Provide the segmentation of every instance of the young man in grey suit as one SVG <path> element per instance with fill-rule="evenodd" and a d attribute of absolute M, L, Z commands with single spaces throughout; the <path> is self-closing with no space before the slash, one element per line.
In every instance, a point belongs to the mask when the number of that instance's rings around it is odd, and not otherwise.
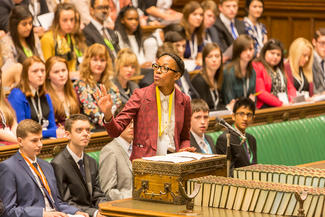
<path fill-rule="evenodd" d="M 320 28 L 315 32 L 314 37 L 312 41 L 312 43 L 315 49 L 314 50 L 314 60 L 312 69 L 313 73 L 314 93 L 316 94 L 325 92 L 325 28 Z"/>
<path fill-rule="evenodd" d="M 90 130 L 91 126 L 87 117 L 81 114 L 70 115 L 70 118 L 65 121 L 66 136 L 70 140 L 66 148 L 53 159 L 51 163 L 54 169 L 60 194 L 63 200 L 74 205 L 84 212 L 88 213 L 90 217 L 103 217 L 98 211 L 98 203 L 106 201 L 105 195 L 103 193 L 100 188 L 98 180 L 98 166 L 95 160 L 84 152 L 85 147 L 87 146 L 90 140 Z"/>
<path fill-rule="evenodd" d="M 209 119 L 209 107 L 206 102 L 202 99 L 193 99 L 191 102 L 191 108 L 192 112 L 191 121 L 191 129 L 190 142 L 191 146 L 196 148 L 196 152 L 204 153 L 209 154 L 214 154 L 217 152 L 216 151 L 213 140 L 210 136 L 205 134 L 206 131 L 208 127 Z"/>
<path fill-rule="evenodd" d="M 132 143 L 134 134 L 133 129 L 133 122 L 132 120 L 123 132 L 122 132 L 120 136 L 116 138 L 105 146 L 100 152 L 99 169 L 99 179 L 101 187 L 106 195 L 113 200 L 117 200 L 132 197 L 132 165 L 130 159 L 129 160 L 132 150 Z M 121 106 L 116 112 L 117 113 L 122 110 Z"/>

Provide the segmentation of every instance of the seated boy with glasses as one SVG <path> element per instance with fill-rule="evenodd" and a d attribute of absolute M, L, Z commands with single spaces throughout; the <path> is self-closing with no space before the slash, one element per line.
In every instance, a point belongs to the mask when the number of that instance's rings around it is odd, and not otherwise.
<path fill-rule="evenodd" d="M 139 158 L 160 155 L 164 155 L 171 152 L 176 152 L 186 150 L 191 151 L 195 149 L 190 147 L 190 127 L 191 111 L 190 98 L 176 88 L 174 83 L 181 77 L 184 72 L 184 64 L 181 58 L 174 54 L 168 53 L 163 53 L 153 65 L 154 73 L 154 83 L 147 87 L 135 90 L 123 109 L 116 117 L 113 117 L 111 110 L 113 105 L 112 99 L 105 89 L 99 91 L 94 95 L 99 107 L 104 114 L 104 123 L 109 136 L 114 137 L 118 137 L 133 119 L 134 122 L 134 138 L 131 156 L 130 157 L 131 160 Z"/>
<path fill-rule="evenodd" d="M 237 100 L 234 105 L 232 118 L 234 122 L 234 127 L 242 133 L 247 139 L 242 142 L 240 137 L 230 132 L 231 157 L 231 169 L 246 166 L 257 163 L 256 139 L 250 134 L 245 131 L 252 121 L 255 114 L 255 103 L 251 99 L 242 97 Z M 226 135 L 229 131 L 227 130 L 220 135 L 217 140 L 216 146 L 216 150 L 218 154 L 226 154 L 226 150 L 227 140 Z"/>

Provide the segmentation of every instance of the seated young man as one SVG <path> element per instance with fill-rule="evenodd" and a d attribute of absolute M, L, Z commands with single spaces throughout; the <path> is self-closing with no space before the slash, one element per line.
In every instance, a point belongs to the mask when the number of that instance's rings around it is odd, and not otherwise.
<path fill-rule="evenodd" d="M 132 145 L 134 133 L 133 130 L 133 121 L 132 121 L 121 134 L 119 137 L 115 138 L 102 149 L 100 153 L 99 166 L 99 179 L 100 185 L 107 198 L 114 200 L 118 200 L 132 197 L 132 165 L 130 159 L 129 160 L 132 150 Z M 115 113 L 115 117 L 122 109 L 120 106 Z"/>
<path fill-rule="evenodd" d="M 70 116 L 65 122 L 66 137 L 70 140 L 66 148 L 55 157 L 51 162 L 56 176 L 58 188 L 62 199 L 70 204 L 73 204 L 81 210 L 87 213 L 92 217 L 103 217 L 98 211 L 98 204 L 107 200 L 100 188 L 98 180 L 98 166 L 95 160 L 84 152 L 85 147 L 89 144 L 90 138 L 90 130 L 91 126 L 87 116 L 80 114 L 75 114 Z"/>
<path fill-rule="evenodd" d="M 111 98 L 104 87 L 95 94 L 95 98 L 100 109 L 104 114 L 104 123 L 109 136 L 114 137 L 118 137 L 133 119 L 134 122 L 134 140 L 130 160 L 134 159 L 159 155 L 165 155 L 170 152 L 185 151 L 183 150 L 193 151 L 194 149 L 190 147 L 190 117 L 191 113 L 190 102 L 190 98 L 176 88 L 174 83 L 184 74 L 184 64 L 181 58 L 176 55 L 169 53 L 165 53 L 160 56 L 155 64 L 153 64 L 154 74 L 154 83 L 147 87 L 135 90 L 123 109 L 116 117 L 112 117 L 112 109 L 113 103 Z"/>
<path fill-rule="evenodd" d="M 220 12 L 219 16 L 217 16 L 215 24 L 210 28 L 214 28 L 217 30 L 220 42 L 219 46 L 220 46 L 221 49 L 223 53 L 224 52 L 231 46 L 233 42 L 240 34 L 244 34 L 246 33 L 245 29 L 245 25 L 243 21 L 236 19 L 237 14 L 238 10 L 238 0 L 220 0 L 220 3 L 218 7 Z"/>
<path fill-rule="evenodd" d="M 231 169 L 246 166 L 257 163 L 256 139 L 250 133 L 246 133 L 246 129 L 252 121 L 255 114 L 255 103 L 251 99 L 247 98 L 239 98 L 235 103 L 233 109 L 233 113 L 232 118 L 234 121 L 234 127 L 240 131 L 247 138 L 246 141 L 242 142 L 240 137 L 230 132 L 231 156 Z M 230 131 L 226 131 L 218 137 L 216 145 L 216 149 L 218 154 L 226 154 L 226 145 L 227 143 L 226 134 Z"/>
<path fill-rule="evenodd" d="M 14 155 L 0 164 L 0 185 L 4 187 L 0 187 L 0 197 L 3 201 L 4 207 L 3 217 L 66 217 L 66 214 L 77 214 L 86 217 L 90 216 L 86 213 L 80 212 L 77 208 L 61 201 L 57 186 L 55 175 L 53 169 L 49 163 L 36 157 L 41 152 L 42 146 L 41 137 L 42 139 L 42 126 L 38 123 L 29 119 L 25 119 L 18 124 L 16 133 L 19 146 L 19 151 Z"/>
<path fill-rule="evenodd" d="M 209 107 L 206 102 L 202 99 L 195 99 L 191 101 L 191 108 L 192 112 L 191 121 L 191 135 L 190 140 L 191 146 L 196 148 L 196 152 L 204 153 L 209 154 L 216 154 L 216 150 L 212 138 L 208 135 L 204 134 L 208 128 L 209 120 Z"/>

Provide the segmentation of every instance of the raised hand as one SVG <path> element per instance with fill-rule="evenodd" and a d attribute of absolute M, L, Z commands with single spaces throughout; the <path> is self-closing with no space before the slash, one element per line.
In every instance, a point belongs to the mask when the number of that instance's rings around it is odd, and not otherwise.
<path fill-rule="evenodd" d="M 96 88 L 96 92 L 93 95 L 94 99 L 95 99 L 100 110 L 104 113 L 105 118 L 106 122 L 110 120 L 112 116 L 112 112 L 111 111 L 114 104 L 111 98 L 110 94 L 108 94 L 104 85 L 100 85 L 100 90 L 97 86 Z"/>

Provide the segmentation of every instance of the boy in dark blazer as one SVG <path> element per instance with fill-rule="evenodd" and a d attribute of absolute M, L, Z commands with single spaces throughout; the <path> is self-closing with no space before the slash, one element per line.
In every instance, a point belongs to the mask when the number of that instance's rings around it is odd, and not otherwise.
<path fill-rule="evenodd" d="M 57 186 L 55 175 L 53 169 L 49 163 L 36 157 L 41 152 L 42 144 L 41 140 L 42 136 L 42 126 L 38 123 L 29 119 L 25 119 L 18 124 L 16 132 L 19 146 L 19 151 L 14 155 L 8 159 L 0 163 L 0 185 L 4 187 L 0 187 L 0 198 L 2 199 L 4 207 L 4 212 L 2 217 L 43 217 L 66 216 L 66 214 L 78 214 L 85 217 L 90 217 L 87 213 L 81 212 L 75 207 L 61 201 Z"/>
<path fill-rule="evenodd" d="M 57 183 L 60 194 L 63 200 L 74 205 L 85 212 L 89 214 L 90 217 L 103 217 L 98 211 L 98 204 L 107 200 L 100 188 L 98 174 L 98 166 L 95 160 L 84 152 L 84 149 L 88 144 L 90 140 L 90 130 L 91 126 L 87 117 L 81 114 L 70 115 L 70 118 L 65 121 L 65 128 L 67 137 L 70 141 L 64 150 L 57 155 L 51 162 L 57 179 Z"/>
<path fill-rule="evenodd" d="M 255 103 L 251 99 L 242 97 L 237 100 L 234 105 L 232 118 L 234 122 L 234 127 L 242 133 L 247 139 L 243 142 L 240 137 L 230 132 L 231 157 L 231 169 L 246 166 L 257 163 L 257 154 L 256 139 L 250 133 L 246 133 L 246 129 L 252 121 L 255 114 Z M 218 154 L 226 154 L 226 146 L 227 142 L 226 135 L 229 131 L 225 131 L 219 136 L 217 140 L 216 149 Z"/>
<path fill-rule="evenodd" d="M 191 108 L 192 112 L 191 119 L 191 135 L 190 140 L 191 146 L 196 148 L 196 152 L 210 154 L 216 154 L 216 151 L 214 143 L 211 137 L 210 136 L 205 134 L 206 130 L 208 129 L 209 119 L 209 107 L 206 102 L 202 99 L 195 99 L 191 101 Z"/>

